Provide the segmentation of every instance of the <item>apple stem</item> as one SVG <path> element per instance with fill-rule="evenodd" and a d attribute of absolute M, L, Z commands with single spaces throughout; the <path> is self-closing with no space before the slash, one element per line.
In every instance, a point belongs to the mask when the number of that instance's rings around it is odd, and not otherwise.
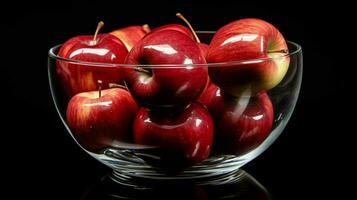
<path fill-rule="evenodd" d="M 147 70 L 141 67 L 137 67 L 133 70 L 140 72 L 146 73 L 147 74 L 151 74 L 150 71 Z"/>
<path fill-rule="evenodd" d="M 281 50 L 277 50 L 269 51 L 266 53 L 288 53 L 288 49 L 283 49 Z"/>
<path fill-rule="evenodd" d="M 200 43 L 200 41 L 196 33 L 191 25 L 187 19 L 180 13 L 176 13 L 176 16 L 183 20 L 187 25 L 191 31 L 194 36 L 195 39 L 197 43 Z"/>
<path fill-rule="evenodd" d="M 93 37 L 93 42 L 94 46 L 96 43 L 96 39 L 98 34 L 100 30 L 104 25 L 104 22 L 102 21 L 100 21 L 97 26 L 95 33 Z"/>
<path fill-rule="evenodd" d="M 98 80 L 97 83 L 98 86 L 99 98 L 101 97 L 102 83 L 102 81 L 100 80 Z"/>
<path fill-rule="evenodd" d="M 109 83 L 109 88 L 119 88 L 127 90 L 128 89 L 124 86 L 119 84 L 113 83 Z"/>
<path fill-rule="evenodd" d="M 148 24 L 144 24 L 142 27 L 143 30 L 147 33 L 149 33 L 151 30 Z"/>

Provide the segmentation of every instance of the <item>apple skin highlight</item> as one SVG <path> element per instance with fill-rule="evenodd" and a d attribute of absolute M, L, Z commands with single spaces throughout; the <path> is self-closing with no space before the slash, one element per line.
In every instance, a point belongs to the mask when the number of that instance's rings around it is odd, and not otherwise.
<path fill-rule="evenodd" d="M 225 65 L 213 66 L 209 68 L 209 74 L 212 81 L 223 90 L 235 96 L 240 96 L 243 92 L 248 91 L 253 95 L 258 92 L 269 90 L 278 85 L 287 72 L 289 64 L 288 47 L 281 33 L 274 26 L 269 23 L 259 19 L 250 18 L 246 18 L 229 23 L 218 30 L 215 34 L 210 44 L 207 54 L 207 63 L 216 63 L 234 61 L 242 61 L 242 63 L 231 64 Z"/>
<path fill-rule="evenodd" d="M 112 146 L 112 143 L 116 141 L 125 142 L 132 142 L 132 122 L 139 108 L 135 101 L 127 90 L 119 88 L 112 88 L 112 89 L 101 90 L 101 95 L 99 98 L 99 91 L 95 91 L 80 93 L 74 96 L 69 102 L 66 113 L 68 125 L 73 135 L 84 148 L 92 152 L 97 152 L 106 147 Z"/>

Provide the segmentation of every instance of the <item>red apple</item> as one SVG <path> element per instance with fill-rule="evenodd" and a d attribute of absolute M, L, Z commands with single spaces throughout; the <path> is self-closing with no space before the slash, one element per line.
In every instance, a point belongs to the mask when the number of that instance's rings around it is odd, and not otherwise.
<path fill-rule="evenodd" d="M 158 148 L 158 159 L 156 164 L 160 164 L 160 166 L 181 167 L 187 167 L 199 163 L 208 157 L 211 149 L 213 134 L 213 122 L 209 113 L 204 106 L 198 103 L 192 103 L 187 108 L 182 111 L 168 114 L 166 113 L 156 112 L 145 108 L 141 108 L 134 120 L 133 132 L 135 143 L 140 144 L 153 146 Z"/>
<path fill-rule="evenodd" d="M 98 152 L 104 148 L 110 146 L 117 141 L 123 142 L 130 141 L 131 135 L 132 122 L 136 114 L 139 109 L 135 101 L 127 90 L 119 88 L 113 88 L 100 91 L 85 92 L 75 95 L 70 101 L 67 108 L 67 123 L 73 135 L 84 148 L 92 152 Z"/>
<path fill-rule="evenodd" d="M 209 47 L 209 45 L 201 42 L 199 42 L 198 45 L 201 51 L 202 54 L 206 59 L 208 51 Z"/>
<path fill-rule="evenodd" d="M 210 68 L 209 73 L 211 80 L 225 91 L 233 95 L 238 96 L 245 90 L 249 90 L 254 93 L 264 90 L 268 90 L 276 86 L 282 80 L 286 73 L 289 65 L 288 47 L 281 33 L 274 26 L 269 23 L 259 19 L 248 18 L 232 22 L 224 26 L 218 30 L 211 41 L 207 55 L 207 62 L 212 63 L 234 61 L 243 61 L 239 63 L 226 65 L 218 65 Z"/>
<path fill-rule="evenodd" d="M 112 35 L 113 35 L 121 40 L 125 45 L 129 52 L 131 50 L 133 46 L 141 40 L 146 34 L 150 32 L 150 29 L 148 25 L 146 24 L 142 26 L 131 26 L 123 28 L 118 29 L 111 32 L 109 33 Z"/>
<path fill-rule="evenodd" d="M 222 90 L 212 83 L 210 83 L 203 93 L 199 100 L 202 104 L 206 105 L 213 117 L 215 124 L 215 134 L 214 149 L 218 152 L 223 153 L 240 155 L 252 150 L 262 143 L 266 139 L 270 132 L 272 127 L 274 114 L 273 111 L 273 107 L 268 95 L 264 92 L 259 93 L 255 96 L 250 97 L 249 95 L 245 96 L 235 97 L 223 92 Z"/>
<path fill-rule="evenodd" d="M 156 108 L 185 106 L 196 99 L 201 93 L 205 87 L 208 77 L 208 72 L 205 59 L 202 55 L 199 48 L 195 42 L 186 35 L 180 32 L 171 30 L 167 30 L 149 34 L 144 38 L 131 50 L 126 59 L 125 64 L 141 65 L 140 67 L 134 68 L 123 68 L 124 80 L 130 92 L 140 104 L 152 108 Z M 145 67 L 145 65 L 158 65 L 154 67 L 151 66 Z M 195 64 L 202 64 L 199 66 L 192 66 Z"/>
<path fill-rule="evenodd" d="M 205 58 L 206 58 L 209 46 L 207 44 L 203 43 L 201 43 L 201 42 L 195 31 L 189 21 L 180 13 L 176 13 L 176 16 L 183 20 L 186 23 L 190 30 L 202 53 Z"/>
<path fill-rule="evenodd" d="M 72 38 L 63 44 L 59 51 L 58 56 L 63 58 L 80 61 L 107 63 L 123 63 L 128 52 L 123 43 L 115 37 L 109 34 L 97 34 L 99 30 L 104 24 L 99 22 L 96 32 L 94 36 L 79 36 Z M 121 83 L 122 79 L 118 67 L 110 66 L 97 66 L 93 64 L 86 63 L 86 64 L 74 62 L 70 62 L 65 60 L 58 60 L 56 71 L 66 97 L 69 99 L 77 93 L 96 90 L 97 86 L 97 80 L 103 80 L 103 88 L 108 88 L 108 83 Z"/>
<path fill-rule="evenodd" d="M 192 40 L 194 36 L 192 34 L 190 30 L 186 27 L 182 25 L 178 24 L 168 24 L 166 25 L 165 25 L 152 29 L 149 35 L 162 31 L 171 30 L 177 31 L 182 33 L 188 36 L 189 36 Z"/>

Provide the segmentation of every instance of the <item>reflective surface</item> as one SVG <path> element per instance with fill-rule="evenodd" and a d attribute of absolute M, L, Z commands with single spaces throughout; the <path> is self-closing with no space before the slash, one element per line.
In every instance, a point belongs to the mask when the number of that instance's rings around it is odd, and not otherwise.
<path fill-rule="evenodd" d="M 104 177 L 89 188 L 83 194 L 81 200 L 104 200 L 127 199 L 193 199 L 197 200 L 216 199 L 228 199 L 251 200 L 265 200 L 272 199 L 267 189 L 249 174 L 242 170 L 238 170 L 223 176 L 218 177 L 210 182 L 206 182 L 205 184 L 194 184 L 185 182 L 179 183 L 164 184 L 162 183 L 158 185 L 148 185 L 140 187 L 133 187 L 129 185 L 115 183 L 111 179 L 109 175 Z"/>

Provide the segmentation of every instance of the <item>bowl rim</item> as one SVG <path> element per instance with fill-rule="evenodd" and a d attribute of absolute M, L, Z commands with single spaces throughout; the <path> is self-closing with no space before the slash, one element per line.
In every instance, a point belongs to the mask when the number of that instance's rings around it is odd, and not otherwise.
<path fill-rule="evenodd" d="M 49 58 L 56 59 L 54 60 L 64 61 L 72 64 L 83 65 L 95 66 L 112 67 L 127 67 L 131 68 L 135 67 L 135 68 L 139 67 L 143 68 L 168 67 L 179 67 L 177 68 L 186 67 L 212 67 L 232 65 L 239 65 L 259 63 L 267 61 L 280 59 L 282 58 L 294 56 L 302 51 L 302 46 L 292 41 L 286 40 L 287 44 L 293 45 L 295 47 L 294 50 L 288 53 L 272 58 L 271 57 L 254 59 L 250 59 L 234 61 L 220 62 L 200 64 L 125 64 L 111 63 L 95 62 L 83 61 L 66 58 L 59 56 L 54 51 L 62 45 L 62 44 L 55 45 L 49 49 L 48 54 Z M 214 34 L 216 31 L 197 31 L 197 33 L 206 34 Z"/>

